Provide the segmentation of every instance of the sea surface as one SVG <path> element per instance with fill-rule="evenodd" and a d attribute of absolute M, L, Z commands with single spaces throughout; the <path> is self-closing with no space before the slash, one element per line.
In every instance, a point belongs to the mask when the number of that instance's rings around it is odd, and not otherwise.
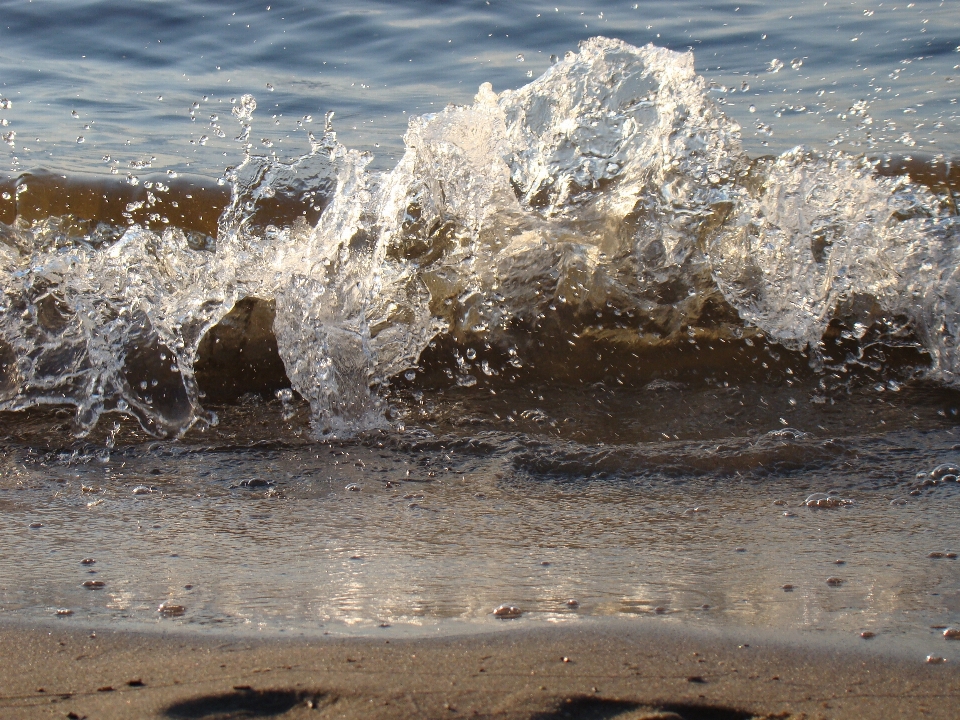
<path fill-rule="evenodd" d="M 199 632 L 433 634 L 603 619 L 824 637 L 855 647 L 960 662 L 960 563 L 960 169 L 960 8 L 954 2 L 602 2 L 586 5 L 491 2 L 18 2 L 0 4 L 0 499 L 0 621 Z"/>

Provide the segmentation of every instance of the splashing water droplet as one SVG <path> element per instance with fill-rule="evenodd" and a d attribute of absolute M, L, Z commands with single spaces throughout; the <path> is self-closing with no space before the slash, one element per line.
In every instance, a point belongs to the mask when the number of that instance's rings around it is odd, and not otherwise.
<path fill-rule="evenodd" d="M 248 123 L 252 120 L 252 116 L 257 107 L 256 101 L 253 95 L 245 94 L 240 99 L 239 104 L 235 104 L 232 109 L 232 113 L 240 123 Z M 231 102 L 235 102 L 233 99 Z"/>

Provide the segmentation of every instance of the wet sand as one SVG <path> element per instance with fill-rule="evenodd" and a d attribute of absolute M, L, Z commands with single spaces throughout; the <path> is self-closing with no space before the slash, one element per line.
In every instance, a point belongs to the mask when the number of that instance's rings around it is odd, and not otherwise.
<path fill-rule="evenodd" d="M 837 649 L 821 639 L 793 638 L 781 644 L 771 635 L 726 633 L 712 635 L 631 627 L 627 622 L 586 623 L 576 627 L 506 628 L 496 633 L 444 638 L 256 638 L 233 635 L 140 633 L 36 626 L 0 628 L 0 718 L 234 718 L 245 717 L 322 718 L 434 718 L 485 717 L 548 720 L 555 718 L 671 718 L 675 719 L 955 717 L 960 701 L 960 673 L 954 664 L 927 665 L 922 658 L 887 656 L 864 649 Z"/>

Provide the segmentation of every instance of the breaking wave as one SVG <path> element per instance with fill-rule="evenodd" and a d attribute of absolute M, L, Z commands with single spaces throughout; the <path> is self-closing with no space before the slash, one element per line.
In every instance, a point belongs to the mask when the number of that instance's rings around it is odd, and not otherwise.
<path fill-rule="evenodd" d="M 195 197 L 162 181 L 146 183 L 117 211 L 96 204 L 84 219 L 74 207 L 31 219 L 22 211 L 0 227 L 0 410 L 18 410 L 38 405 L 73 405 L 79 433 L 90 431 L 104 412 L 126 413 L 157 436 L 177 436 L 197 422 L 214 423 L 196 376 L 204 345 L 230 341 L 225 329 L 252 301 L 270 307 L 272 319 L 235 330 L 233 343 L 269 335 L 293 389 L 309 402 L 317 434 L 348 434 L 387 423 L 384 390 L 397 377 L 414 380 L 425 351 L 441 344 L 453 351 L 448 376 L 459 385 L 538 362 L 545 349 L 611 344 L 650 358 L 679 345 L 773 343 L 800 355 L 816 370 L 863 367 L 894 377 L 869 348 L 910 348 L 919 360 L 909 372 L 951 386 L 959 386 L 960 224 L 946 166 L 946 182 L 917 183 L 867 158 L 797 148 L 778 157 L 749 158 L 740 145 L 740 128 L 709 99 L 691 54 L 594 37 L 527 86 L 498 94 L 483 84 L 473 103 L 410 119 L 402 160 L 389 172 L 368 171 L 371 156 L 341 146 L 330 124 L 307 154 L 290 162 L 249 153 L 223 179 L 231 187 L 215 229 L 209 216 L 214 199 L 180 222 L 171 211 Z M 245 95 L 233 109 L 243 143 L 250 134 L 257 102 Z M 24 206 L 44 185 L 36 176 L 23 176 L 8 195 Z M 824 349 L 833 336 L 852 346 L 839 360 Z"/>

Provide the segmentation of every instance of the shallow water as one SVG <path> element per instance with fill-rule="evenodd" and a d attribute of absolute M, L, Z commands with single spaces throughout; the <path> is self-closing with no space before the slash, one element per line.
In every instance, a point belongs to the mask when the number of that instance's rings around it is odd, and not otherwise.
<path fill-rule="evenodd" d="M 276 633 L 452 632 L 614 616 L 684 626 L 813 631 L 879 647 L 960 659 L 942 629 L 960 624 L 959 483 L 942 465 L 960 462 L 960 304 L 956 88 L 958 22 L 948 3 L 822 5 L 602 3 L 585 7 L 491 2 L 325 5 L 313 11 L 287 4 L 113 3 L 3 3 L 0 53 L 10 165 L 0 204 L 0 443 L 0 608 L 6 620 Z M 523 618 L 501 622 L 491 614 L 502 603 L 521 607 Z"/>
<path fill-rule="evenodd" d="M 939 655 L 959 661 L 958 646 L 942 637 L 943 628 L 960 622 L 956 545 L 960 484 L 949 480 L 918 489 L 917 470 L 960 459 L 958 431 L 933 396 L 903 403 L 925 417 L 911 427 L 887 432 L 877 428 L 814 435 L 774 430 L 755 435 L 602 444 L 559 439 L 550 433 L 486 429 L 481 419 L 491 411 L 461 397 L 464 423 L 435 422 L 434 432 L 374 433 L 355 441 L 318 444 L 310 440 L 301 415 L 284 422 L 280 403 L 224 408 L 220 427 L 173 442 L 28 450 L 30 437 L 7 445 L 1 496 L 3 545 L 1 606 L 8 620 L 78 625 L 310 634 L 476 632 L 515 623 L 581 622 L 610 616 L 705 630 L 741 627 L 782 633 L 811 632 L 853 647 L 869 642 L 889 652 Z M 844 418 L 868 417 L 876 408 L 871 398 L 851 398 Z M 851 503 L 835 508 L 807 507 L 805 500 L 818 491 Z M 521 620 L 498 621 L 491 612 L 504 602 L 523 609 Z M 184 615 L 165 617 L 157 609 L 164 602 L 184 607 Z M 708 405 L 700 395 L 675 390 L 677 397 Z M 128 425 L 116 437 L 129 443 L 138 430 Z M 36 430 L 49 430 L 51 419 L 34 416 Z M 105 583 L 99 590 L 81 586 L 90 579 Z M 903 406 L 888 410 L 887 422 L 902 414 Z"/>

